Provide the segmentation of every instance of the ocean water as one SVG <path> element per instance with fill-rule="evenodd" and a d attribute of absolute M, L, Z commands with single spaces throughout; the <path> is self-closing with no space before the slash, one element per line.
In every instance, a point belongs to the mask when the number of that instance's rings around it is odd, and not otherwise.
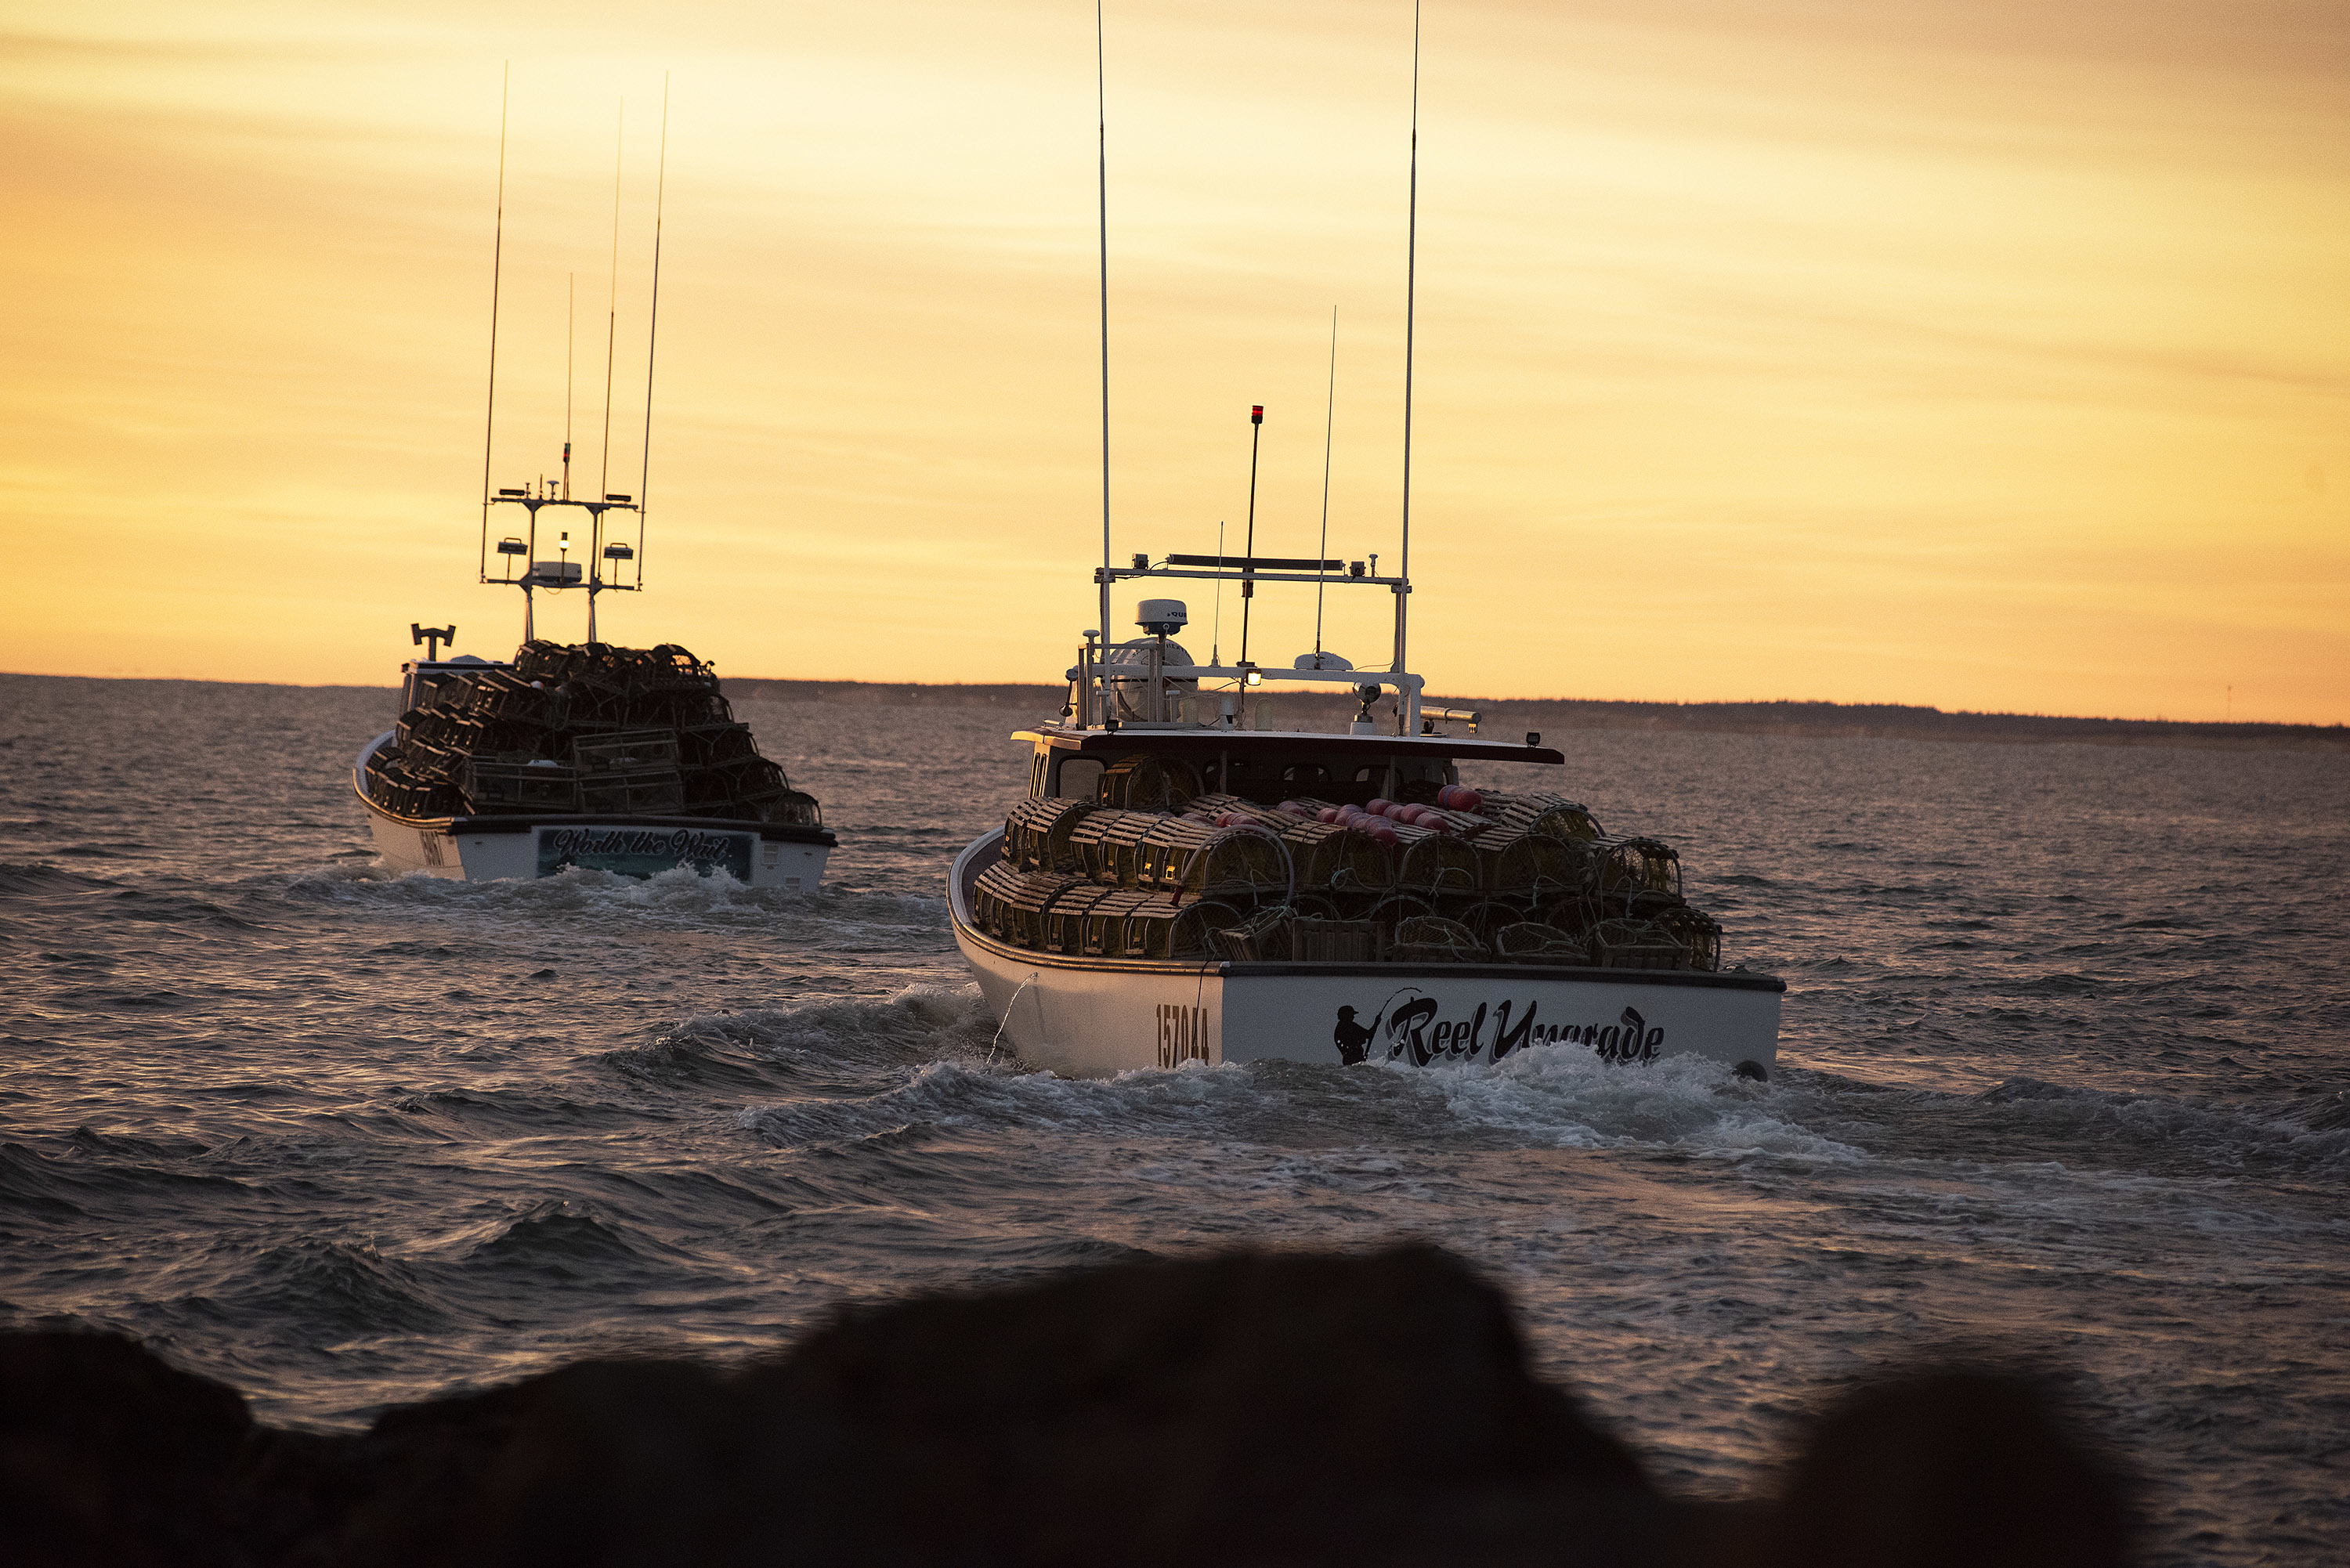
<path fill-rule="evenodd" d="M 1614 830 L 1653 832 L 1680 847 L 1691 895 L 1726 922 L 1730 957 L 1789 979 L 1780 1073 L 1765 1086 L 1683 1062 L 1610 1068 L 1574 1046 L 1527 1051 L 1497 1066 L 1197 1068 L 1078 1083 L 1032 1072 L 1000 1050 L 946 930 L 946 865 L 1024 786 L 1014 711 L 740 703 L 768 752 L 821 799 L 843 842 L 822 893 L 777 895 L 686 875 L 466 886 L 384 874 L 347 784 L 350 755 L 393 716 L 390 691 L 0 678 L 0 1322 L 117 1328 L 251 1392 L 263 1419 L 328 1429 L 362 1423 L 385 1404 L 482 1386 L 583 1355 L 647 1350 L 723 1358 L 770 1349 L 840 1302 L 1242 1243 L 1341 1248 L 1422 1236 L 1471 1259 L 1513 1294 L 1543 1372 L 1575 1386 L 1672 1489 L 1723 1497 L 1766 1484 L 1804 1409 L 1856 1376 L 1954 1350 L 2036 1364 L 2148 1479 L 2154 1563 L 2314 1563 L 2350 1556 L 2350 755 L 1617 733 L 1570 734 L 1563 784 Z"/>

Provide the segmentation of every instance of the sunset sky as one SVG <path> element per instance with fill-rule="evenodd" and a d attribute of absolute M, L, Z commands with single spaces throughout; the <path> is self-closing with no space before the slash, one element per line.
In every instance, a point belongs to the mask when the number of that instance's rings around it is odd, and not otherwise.
<path fill-rule="evenodd" d="M 459 623 L 466 650 L 503 657 L 520 630 L 519 596 L 474 584 L 502 69 L 513 69 L 495 483 L 554 472 L 563 432 L 566 282 L 577 279 L 577 488 L 598 472 L 617 118 L 623 173 L 611 489 L 637 490 L 662 74 L 672 88 L 646 596 L 603 601 L 610 639 L 683 642 L 740 677 L 1051 681 L 1095 617 L 1089 573 L 1100 552 L 1093 7 L 1071 0 L 818 5 L 130 4 L 11 8 L 0 26 L 5 544 L 0 670 L 388 684 L 419 620 Z M 2334 0 L 1664 0 L 1434 1 L 1423 38 L 1412 661 L 1440 691 L 1495 696 L 1898 701 L 1970 709 L 2219 720 L 2346 722 L 2350 720 L 2350 8 Z M 1259 552 L 1315 553 L 1332 309 L 1339 316 L 1330 553 L 1397 563 L 1410 4 L 1112 0 L 1107 19 L 1115 549 L 1236 552 L 1247 504 L 1248 405 L 1266 404 Z M 1327 643 L 1364 664 L 1385 663 L 1383 596 L 1333 594 Z M 1281 663 L 1313 643 L 1312 596 L 1261 598 L 1253 654 Z M 580 634 L 578 595 L 543 604 L 542 633 Z M 1213 602 L 1191 592 L 1203 658 Z"/>

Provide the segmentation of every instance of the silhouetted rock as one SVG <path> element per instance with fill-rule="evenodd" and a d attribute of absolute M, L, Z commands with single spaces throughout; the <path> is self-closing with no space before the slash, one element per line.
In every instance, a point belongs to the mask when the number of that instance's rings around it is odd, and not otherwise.
<path fill-rule="evenodd" d="M 2131 1543 L 2126 1487 L 2116 1467 L 2056 1411 L 2043 1383 L 2023 1376 L 1962 1370 L 1922 1372 L 1859 1389 L 1833 1406 L 1820 1420 L 1765 1530 L 1762 1563 L 1766 1568 L 2117 1568 L 2129 1560 Z"/>
<path fill-rule="evenodd" d="M 234 1562 L 227 1502 L 236 1465 L 253 1429 L 242 1397 L 222 1384 L 172 1367 L 130 1341 L 90 1334 L 0 1334 L 0 1558 L 20 1568 L 99 1563 L 131 1568 Z"/>
<path fill-rule="evenodd" d="M 880 1556 L 1007 1563 L 1386 1562 L 1421 1538 L 1420 1526 L 1434 1509 L 1457 1534 L 1488 1520 L 1503 1534 L 1530 1498 L 1544 1508 L 1563 1490 L 1607 1497 L 1591 1507 L 1595 1528 L 1621 1514 L 1647 1523 L 1661 1508 L 1628 1452 L 1586 1420 L 1565 1394 L 1531 1379 L 1505 1301 L 1449 1257 L 1413 1248 L 1360 1258 L 1260 1254 L 1128 1265 L 1001 1293 L 914 1301 L 855 1316 L 809 1339 L 784 1364 L 748 1374 L 742 1386 L 754 1401 L 816 1418 L 840 1438 L 815 1456 L 824 1497 L 847 1499 L 865 1547 Z M 1544 1540 L 1551 1562 L 1585 1561 L 1569 1542 Z"/>
<path fill-rule="evenodd" d="M 777 1359 L 723 1373 L 681 1361 L 591 1361 L 490 1391 L 388 1410 L 366 1434 L 329 1438 L 254 1427 L 234 1390 L 172 1369 L 130 1342 L 95 1336 L 0 1335 L 0 1543 L 12 1562 L 363 1568 L 827 1563 L 1070 1564 L 1655 1565 L 1763 1563 L 1770 1568 L 1968 1564 L 2095 1568 L 2121 1562 L 2120 1490 L 2026 1383 L 1952 1373 L 1864 1392 L 1828 1416 L 1779 1507 L 1692 1505 L 1660 1498 L 1625 1448 L 1592 1426 L 1566 1394 L 1530 1378 L 1506 1303 L 1452 1259 L 1412 1247 L 1362 1258 L 1260 1253 L 1128 1265 L 994 1291 L 926 1298 L 849 1313 Z"/>

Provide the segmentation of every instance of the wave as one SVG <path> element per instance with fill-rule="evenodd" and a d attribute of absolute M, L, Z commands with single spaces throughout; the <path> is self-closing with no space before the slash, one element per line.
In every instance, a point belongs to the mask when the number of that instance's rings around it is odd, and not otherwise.
<path fill-rule="evenodd" d="M 1978 1109 L 1978 1119 L 1994 1123 L 2012 1136 L 2031 1137 L 2038 1146 L 2070 1148 L 2084 1164 L 2117 1156 L 2135 1156 L 2168 1173 L 2234 1174 L 2252 1168 L 2290 1172 L 2350 1174 L 2350 1125 L 2334 1125 L 2324 1109 L 2294 1104 L 2199 1102 L 2164 1096 L 2065 1085 L 2019 1075 L 1970 1096 L 1947 1096 L 1951 1103 Z"/>
<path fill-rule="evenodd" d="M 895 939 L 886 945 L 902 949 L 910 936 L 925 946 L 948 944 L 944 898 L 833 887 L 808 891 L 752 888 L 719 869 L 705 876 L 683 866 L 641 879 L 574 867 L 547 877 L 473 882 L 415 873 L 394 875 L 379 861 L 367 865 L 331 865 L 270 879 L 285 900 L 458 917 L 484 917 L 575 924 L 583 919 L 717 929 L 753 929 L 779 941 L 822 940 L 837 948 L 843 939 Z"/>
<path fill-rule="evenodd" d="M 743 1110 L 737 1124 L 784 1148 L 837 1147 L 878 1139 L 894 1144 L 961 1129 L 1045 1131 L 1072 1137 L 1166 1137 L 1213 1145 L 1361 1144 L 1473 1142 L 1480 1147 L 1646 1147 L 1724 1158 L 1776 1156 L 1847 1163 L 1866 1158 L 1861 1151 L 1782 1117 L 1771 1089 L 1737 1081 L 1720 1064 L 1690 1057 L 1631 1067 L 1602 1063 L 1581 1047 L 1554 1046 L 1518 1052 L 1498 1064 L 1471 1064 L 1420 1068 L 1381 1063 L 1352 1068 L 1279 1063 L 1139 1070 L 1104 1079 L 1065 1079 L 993 1060 L 933 1062 L 883 1091 L 856 1099 L 801 1099 Z"/>
<path fill-rule="evenodd" d="M 995 1023 L 976 989 L 911 985 L 881 1002 L 863 999 L 691 1016 L 649 1045 L 603 1053 L 592 1058 L 627 1077 L 663 1085 L 745 1083 L 820 1089 L 827 1084 L 859 1093 L 900 1078 L 906 1069 L 926 1063 L 985 1057 L 992 1046 Z"/>
<path fill-rule="evenodd" d="M 260 1308 L 275 1317 L 314 1324 L 339 1334 L 428 1334 L 448 1330 L 455 1320 L 407 1265 L 383 1257 L 373 1247 L 338 1241 L 304 1241 L 268 1248 L 253 1260 L 247 1279 L 223 1293 L 225 1303 L 240 1313 Z"/>

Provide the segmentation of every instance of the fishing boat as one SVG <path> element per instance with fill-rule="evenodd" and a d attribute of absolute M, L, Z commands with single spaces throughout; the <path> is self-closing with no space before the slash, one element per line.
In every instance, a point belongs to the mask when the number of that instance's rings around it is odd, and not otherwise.
<path fill-rule="evenodd" d="M 1423 679 L 1400 667 L 1367 673 L 1324 652 L 1289 667 L 1194 665 L 1173 636 L 1188 620 L 1183 602 L 1160 597 L 1139 605 L 1139 639 L 1113 644 L 1087 631 L 1061 718 L 1013 736 L 1030 747 L 1029 794 L 957 857 L 950 881 L 951 924 L 1004 1039 L 1028 1063 L 1076 1076 L 1201 1063 L 1496 1062 L 1531 1045 L 1572 1044 L 1615 1063 L 1694 1053 L 1759 1081 L 1774 1066 L 1783 980 L 1721 964 L 1721 927 L 1683 897 L 1677 851 L 1656 837 L 1607 835 L 1587 809 L 1541 784 L 1565 758 L 1532 732 L 1519 742 L 1481 734 L 1479 711 L 1422 705 Z M 1101 572 L 1103 586 L 1140 577 L 1339 583 L 1394 592 L 1400 628 L 1408 579 L 1370 574 L 1361 562 L 1176 556 Z M 1356 711 L 1341 729 L 1312 730 L 1285 722 L 1280 705 L 1319 705 L 1276 686 L 1340 691 Z M 1462 767 L 1534 781 L 1485 790 L 1462 784 Z"/>
<path fill-rule="evenodd" d="M 351 779 L 384 863 L 394 871 L 470 880 L 546 877 L 577 868 L 641 878 L 685 867 L 755 888 L 808 891 L 818 887 L 835 840 L 814 797 L 796 790 L 733 714 L 712 668 L 676 644 L 633 649 L 598 640 L 598 597 L 643 590 L 644 481 L 650 471 L 653 327 L 649 324 L 643 461 L 636 493 L 609 492 L 612 343 L 608 340 L 603 473 L 592 494 L 573 495 L 568 362 L 561 462 L 555 477 L 491 491 L 496 404 L 496 308 L 503 253 L 503 130 L 478 582 L 517 588 L 523 596 L 522 646 L 505 661 L 441 653 L 458 628 L 411 625 L 411 642 L 427 655 L 403 665 L 400 719 L 359 751 Z M 586 594 L 586 641 L 571 646 L 536 636 L 536 595 L 577 591 Z M 660 202 L 656 198 L 651 324 L 658 321 Z M 518 531 L 494 537 L 492 520 L 523 514 Z M 613 313 L 617 322 L 619 192 L 616 175 Z"/>
<path fill-rule="evenodd" d="M 702 876 L 722 872 L 747 887 L 811 891 L 818 888 L 835 840 L 814 797 L 792 788 L 781 767 L 760 754 L 751 730 L 734 718 L 712 670 L 680 646 L 632 650 L 594 641 L 571 646 L 528 638 L 511 660 L 430 657 L 456 628 L 412 628 L 429 657 L 404 664 L 400 720 L 359 750 L 351 778 L 383 862 L 390 870 L 470 880 L 531 879 L 577 868 L 642 878 L 686 866 Z"/>
<path fill-rule="evenodd" d="M 1537 1045 L 1586 1049 L 1614 1064 L 1693 1054 L 1749 1079 L 1767 1080 L 1774 1064 L 1783 981 L 1721 964 L 1721 926 L 1683 897 L 1678 852 L 1654 836 L 1608 836 L 1586 808 L 1539 782 L 1565 757 L 1528 732 L 1520 743 L 1479 734 L 1480 711 L 1423 704 L 1424 681 L 1407 664 L 1419 67 L 1416 11 L 1404 372 L 1402 550 L 1397 573 L 1328 556 L 1327 429 L 1322 545 L 1313 559 L 1255 555 L 1256 452 L 1264 410 L 1252 407 L 1248 534 L 1242 556 L 1133 555 L 1129 567 L 1113 565 L 1110 514 L 1106 88 L 1097 25 L 1102 149 L 1103 497 L 1098 627 L 1085 632 L 1059 718 L 1013 736 L 1031 749 L 1027 795 L 957 857 L 949 879 L 951 929 L 1005 1040 L 1028 1063 L 1076 1076 L 1221 1063 L 1494 1063 Z M 1258 587 L 1309 584 L 1393 595 L 1393 657 L 1385 670 L 1357 670 L 1321 645 L 1285 669 L 1249 659 L 1249 610 Z M 1184 600 L 1152 596 L 1136 605 L 1137 639 L 1110 639 L 1115 588 L 1236 582 L 1243 608 L 1239 660 L 1198 665 L 1174 638 L 1189 622 Z M 1513 775 L 1497 789 L 1465 784 L 1462 766 Z M 1318 704 L 1272 689 L 1286 681 L 1323 693 Z M 1295 722 L 1314 705 L 1332 728 Z"/>

